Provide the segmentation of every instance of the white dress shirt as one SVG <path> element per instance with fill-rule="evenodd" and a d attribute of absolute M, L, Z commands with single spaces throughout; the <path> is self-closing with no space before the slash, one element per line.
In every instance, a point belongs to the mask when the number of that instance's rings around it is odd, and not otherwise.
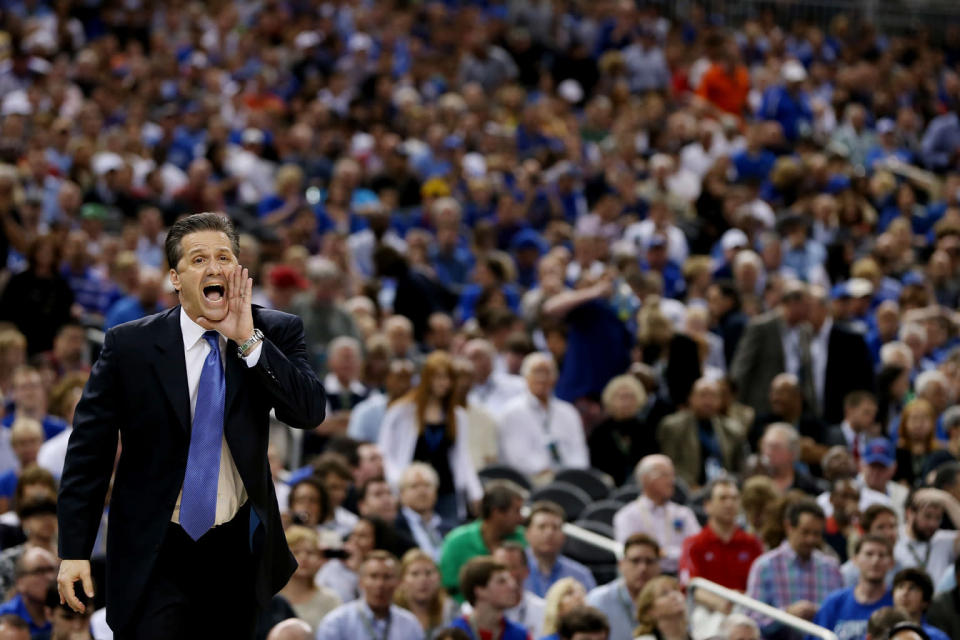
<path fill-rule="evenodd" d="M 683 543 L 686 538 L 700 532 L 701 527 L 692 510 L 687 507 L 670 501 L 658 506 L 644 494 L 637 499 L 626 505 L 616 512 L 613 521 L 615 539 L 623 544 L 629 536 L 638 533 L 644 533 L 651 536 L 659 543 L 661 550 L 661 568 L 664 572 L 676 573 Z"/>
<path fill-rule="evenodd" d="M 917 541 L 907 535 L 907 527 L 904 523 L 900 529 L 900 534 L 894 549 L 894 559 L 904 568 L 920 568 L 925 570 L 935 585 L 941 580 L 947 571 L 952 572 L 955 560 L 954 545 L 957 535 L 960 535 L 957 531 L 940 529 L 936 531 L 930 540 L 923 542 Z"/>
<path fill-rule="evenodd" d="M 475 385 L 468 394 L 468 402 L 480 405 L 496 417 L 503 409 L 507 402 L 524 393 L 527 389 L 526 382 L 522 377 L 504 373 L 492 372 L 484 383 Z"/>
<path fill-rule="evenodd" d="M 216 510 L 214 526 L 220 525 L 230 521 L 247 499 L 246 491 L 224 435 L 222 439 L 221 458 L 218 481 Z M 195 414 L 200 378 L 205 360 L 210 351 L 210 344 L 202 337 L 206 330 L 191 319 L 181 307 L 180 314 L 180 323 L 183 339 L 190 407 L 191 422 Z M 259 360 L 262 345 L 258 344 L 244 360 L 245 364 L 249 367 L 255 366 Z M 227 339 L 223 336 L 219 335 L 221 361 L 225 365 Z M 171 518 L 172 522 L 179 523 L 180 506 L 182 495 L 182 488 Z"/>
<path fill-rule="evenodd" d="M 534 476 L 544 471 L 570 467 L 585 468 L 589 466 L 589 456 L 581 418 L 573 405 L 555 397 L 550 398 L 546 407 L 528 391 L 522 395 L 510 401 L 504 408 L 499 420 L 499 449 L 501 462 L 512 466 L 522 473 Z M 554 448 L 560 459 L 555 461 L 553 454 Z"/>
<path fill-rule="evenodd" d="M 785 331 L 782 335 L 782 341 L 784 356 L 785 371 L 799 377 L 801 362 L 799 338 L 800 340 L 799 329 L 796 327 L 786 327 Z"/>

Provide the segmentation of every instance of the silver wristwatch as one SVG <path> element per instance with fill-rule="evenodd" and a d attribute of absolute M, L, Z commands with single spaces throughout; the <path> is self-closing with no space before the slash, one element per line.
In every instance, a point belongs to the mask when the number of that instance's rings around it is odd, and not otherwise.
<path fill-rule="evenodd" d="M 255 345 L 260 343 L 264 339 L 264 335 L 260 329 L 255 328 L 252 336 L 245 342 L 238 347 L 238 353 L 241 358 L 246 358 L 250 351 Z"/>

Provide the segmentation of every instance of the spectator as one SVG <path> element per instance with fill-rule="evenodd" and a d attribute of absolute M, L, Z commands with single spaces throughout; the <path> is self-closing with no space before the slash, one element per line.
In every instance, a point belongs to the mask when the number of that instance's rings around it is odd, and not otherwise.
<path fill-rule="evenodd" d="M 525 394 L 526 386 L 522 377 L 495 371 L 495 359 L 496 353 L 492 345 L 488 341 L 481 339 L 475 339 L 467 343 L 464 348 L 464 356 L 470 360 L 474 367 L 475 383 L 468 395 L 468 400 L 472 403 L 481 405 L 494 415 L 498 415 L 509 400 Z"/>
<path fill-rule="evenodd" d="M 280 592 L 294 610 L 298 618 L 306 622 L 315 634 L 324 617 L 341 604 L 340 597 L 333 591 L 315 583 L 316 574 L 325 561 L 319 538 L 314 529 L 294 525 L 286 529 L 286 540 L 298 563 L 298 568 L 287 584 Z"/>
<path fill-rule="evenodd" d="M 456 614 L 456 605 L 452 598 L 448 597 L 440 585 L 440 571 L 431 557 L 419 549 L 412 549 L 404 554 L 401 564 L 400 584 L 394 597 L 394 602 L 415 615 L 423 628 L 428 639 L 433 638 L 440 629 L 450 624 Z"/>
<path fill-rule="evenodd" d="M 55 584 L 57 569 L 57 557 L 45 549 L 38 547 L 26 549 L 16 563 L 15 578 L 15 594 L 0 606 L 0 615 L 15 613 L 29 624 L 31 637 L 38 634 L 50 632 L 52 625 L 47 617 L 46 602 L 48 589 Z"/>
<path fill-rule="evenodd" d="M 803 88 L 803 84 L 807 79 L 807 74 L 802 64 L 795 60 L 786 60 L 779 71 L 784 84 L 768 88 L 764 94 L 758 115 L 764 119 L 779 122 L 784 136 L 789 142 L 795 142 L 799 136 L 809 133 L 813 124 L 813 115 L 808 94 Z"/>
<path fill-rule="evenodd" d="M 460 573 L 460 592 L 464 594 L 473 610 L 471 614 L 454 619 L 453 626 L 469 633 L 471 640 L 481 640 L 483 630 L 505 640 L 527 640 L 532 637 L 529 632 L 521 626 L 505 618 L 505 611 L 515 604 L 515 594 L 516 586 L 513 578 L 505 566 L 487 557 L 472 558 L 466 563 Z"/>
<path fill-rule="evenodd" d="M 393 604 L 394 596 L 400 581 L 399 564 L 395 557 L 384 551 L 371 551 L 360 566 L 360 586 L 364 597 L 357 603 L 350 602 L 335 609 L 324 618 L 317 633 L 317 640 L 344 640 L 373 635 L 389 640 L 424 639 L 424 632 L 415 616 L 405 609 Z"/>
<path fill-rule="evenodd" d="M 641 458 L 647 455 L 659 452 L 654 439 L 640 436 L 647 431 L 647 425 L 639 415 L 647 403 L 647 392 L 634 376 L 626 374 L 612 378 L 604 389 L 602 399 L 607 418 L 595 427 L 588 438 L 591 466 L 609 474 L 618 487 L 630 476 Z"/>
<path fill-rule="evenodd" d="M 127 322 L 133 321 L 158 312 L 166 308 L 162 303 L 164 279 L 160 271 L 152 268 L 140 268 L 136 292 L 120 298 L 110 306 L 105 315 L 104 328 L 109 328 Z"/>
<path fill-rule="evenodd" d="M 350 468 L 341 456 L 334 454 L 325 454 L 316 460 L 313 466 L 313 473 L 325 491 L 330 504 L 330 509 L 327 513 L 327 518 L 319 522 L 323 527 L 335 531 L 342 537 L 350 533 L 356 523 L 356 515 L 346 509 L 343 505 L 353 479 L 353 475 Z"/>
<path fill-rule="evenodd" d="M 854 560 L 859 570 L 859 579 L 855 586 L 832 592 L 822 603 L 813 620 L 817 624 L 837 634 L 838 638 L 858 638 L 865 635 L 869 618 L 873 612 L 880 608 L 893 605 L 893 598 L 890 589 L 885 583 L 885 577 L 893 563 L 892 546 L 887 538 L 869 535 L 858 539 L 855 550 Z"/>
<path fill-rule="evenodd" d="M 903 485 L 892 480 L 897 468 L 893 444 L 887 438 L 874 438 L 867 443 L 866 450 L 860 464 L 860 473 L 857 478 L 865 497 L 881 504 L 886 504 L 892 508 L 901 521 L 904 516 L 904 506 L 909 490 Z"/>
<path fill-rule="evenodd" d="M 763 553 L 763 547 L 759 539 L 741 529 L 737 524 L 737 519 L 740 514 L 741 495 L 735 481 L 729 477 L 719 477 L 711 482 L 705 490 L 706 500 L 704 506 L 708 519 L 700 533 L 687 537 L 684 542 L 679 564 L 680 575 L 684 581 L 700 576 L 729 588 L 741 591 L 746 590 L 749 570 L 755 559 Z"/>
<path fill-rule="evenodd" d="M 420 461 L 431 465 L 437 472 L 439 479 L 436 509 L 441 518 L 449 522 L 458 522 L 465 511 L 464 505 L 458 505 L 458 495 L 464 494 L 471 503 L 482 498 L 482 488 L 467 450 L 467 418 L 464 410 L 456 405 L 453 390 L 454 377 L 452 360 L 446 352 L 436 351 L 429 355 L 425 362 L 419 385 L 386 412 L 379 436 L 379 447 L 388 454 L 385 459 L 385 472 L 392 486 L 397 486 L 402 472 L 412 461 Z"/>
<path fill-rule="evenodd" d="M 532 638 L 537 638 L 543 635 L 542 627 L 545 616 L 545 600 L 523 587 L 529 578 L 530 568 L 526 554 L 522 544 L 514 541 L 506 541 L 495 549 L 492 556 L 493 560 L 505 566 L 512 576 L 515 587 L 514 605 L 509 608 L 505 613 L 506 618 L 526 629 Z"/>
<path fill-rule="evenodd" d="M 48 405 L 47 394 L 40 371 L 32 367 L 26 366 L 14 371 L 13 411 L 7 414 L 0 423 L 5 427 L 10 428 L 16 418 L 22 416 L 31 418 L 42 423 L 44 436 L 44 440 L 48 440 L 63 431 L 67 426 L 63 420 L 52 415 L 48 414 Z"/>
<path fill-rule="evenodd" d="M 559 640 L 558 627 L 561 619 L 569 612 L 584 606 L 587 593 L 582 584 L 572 577 L 561 579 L 552 585 L 545 595 L 545 612 L 542 632 L 547 640 Z"/>
<path fill-rule="evenodd" d="M 611 638 L 630 637 L 637 622 L 636 601 L 644 586 L 652 579 L 660 574 L 660 547 L 656 540 L 649 535 L 640 533 L 631 535 L 624 542 L 624 552 L 618 564 L 620 576 L 617 580 L 597 587 L 588 593 L 587 603 L 604 613 L 607 617 L 611 630 Z"/>
<path fill-rule="evenodd" d="M 397 531 L 413 540 L 420 549 L 435 561 L 439 560 L 444 535 L 449 529 L 435 510 L 439 482 L 438 475 L 432 466 L 415 461 L 402 473 L 399 485 L 401 506 L 395 524 Z"/>
<path fill-rule="evenodd" d="M 521 488 L 507 481 L 501 481 L 487 485 L 480 506 L 480 519 L 461 526 L 450 532 L 444 540 L 441 552 L 440 565 L 444 588 L 461 603 L 466 595 L 459 592 L 459 571 L 468 560 L 476 556 L 486 556 L 504 541 L 509 540 L 524 543 L 524 537 L 520 526 L 524 520 L 520 511 L 526 496 Z"/>
<path fill-rule="evenodd" d="M 858 533 L 860 491 L 852 478 L 837 478 L 833 483 L 829 498 L 831 509 L 831 515 L 827 516 L 824 533 L 824 540 L 833 549 L 841 563 L 846 562 L 848 555 L 847 549 L 851 538 L 855 537 Z"/>
<path fill-rule="evenodd" d="M 798 470 L 796 465 L 799 452 L 799 436 L 793 427 L 785 423 L 775 423 L 768 426 L 760 442 L 760 453 L 767 471 L 777 487 L 783 493 L 795 488 L 812 496 L 817 495 L 823 490 L 823 485 L 807 473 Z"/>
<path fill-rule="evenodd" d="M 935 448 L 935 428 L 937 417 L 932 404 L 922 398 L 916 398 L 905 406 L 901 415 L 899 433 L 896 452 L 897 469 L 893 479 L 909 485 L 916 485 L 922 482 L 922 473 L 928 457 L 932 454 Z"/>
<path fill-rule="evenodd" d="M 37 463 L 38 454 L 44 439 L 43 427 L 40 422 L 23 414 L 15 420 L 9 430 L 9 438 L 10 446 L 16 459 L 16 467 L 0 474 L 0 495 L 9 500 L 13 495 L 19 476 L 19 471 Z"/>
<path fill-rule="evenodd" d="M 290 489 L 288 499 L 288 509 L 293 522 L 311 528 L 318 528 L 327 521 L 332 513 L 329 496 L 321 482 L 315 477 L 307 477 L 296 481 Z"/>
<path fill-rule="evenodd" d="M 740 613 L 732 613 L 725 618 L 723 625 L 724 634 L 722 637 L 726 640 L 760 640 L 760 630 L 756 623 L 752 618 Z"/>
<path fill-rule="evenodd" d="M 498 431 L 495 417 L 484 407 L 471 399 L 471 391 L 476 377 L 474 364 L 468 359 L 460 357 L 454 360 L 454 394 L 457 405 L 463 408 L 467 415 L 468 429 L 468 447 L 475 469 L 481 469 L 498 461 Z"/>
<path fill-rule="evenodd" d="M 895 576 L 893 586 L 893 604 L 908 615 L 910 621 L 922 627 L 930 640 L 947 640 L 948 636 L 942 631 L 928 624 L 925 615 L 933 596 L 933 583 L 927 573 L 921 569 L 908 568 L 902 570 Z"/>
<path fill-rule="evenodd" d="M 664 418 L 657 430 L 657 438 L 664 454 L 679 464 L 679 477 L 692 487 L 702 486 L 722 474 L 724 469 L 737 473 L 742 469 L 745 457 L 746 427 L 720 414 L 720 396 L 717 382 L 707 378 L 701 378 L 694 384 L 689 397 L 689 407 Z"/>
<path fill-rule="evenodd" d="M 544 478 L 562 467 L 588 467 L 589 459 L 581 418 L 573 406 L 553 395 L 554 386 L 557 379 L 557 368 L 555 362 L 548 356 L 541 353 L 532 353 L 523 360 L 522 374 L 527 382 L 527 393 L 513 399 L 505 405 L 499 419 L 499 437 L 500 459 L 528 476 Z"/>
<path fill-rule="evenodd" d="M 3 640 L 29 640 L 31 637 L 29 624 L 17 614 L 7 613 L 9 614 L 0 614 L 0 637 Z"/>
<path fill-rule="evenodd" d="M 889 507 L 879 504 L 869 506 L 860 516 L 860 526 L 865 536 L 878 536 L 884 538 L 890 542 L 893 549 L 898 541 L 898 520 L 894 511 Z M 859 580 L 859 569 L 853 558 L 845 562 L 840 568 L 845 587 L 853 587 Z M 901 569 L 899 560 L 894 556 L 892 565 L 885 578 L 885 584 L 891 587 L 894 575 Z"/>
<path fill-rule="evenodd" d="M 867 444 L 871 437 L 871 431 L 876 423 L 877 407 L 876 399 L 871 393 L 864 391 L 854 391 L 847 394 L 844 399 L 843 421 L 829 430 L 826 440 L 830 443 L 843 444 L 850 452 L 858 467 L 866 452 Z"/>
<path fill-rule="evenodd" d="M 675 490 L 675 473 L 671 458 L 658 454 L 644 457 L 636 467 L 635 476 L 643 492 L 638 499 L 619 509 L 614 516 L 613 524 L 616 539 L 622 543 L 635 533 L 645 533 L 657 540 L 661 553 L 661 567 L 664 572 L 676 573 L 684 538 L 700 533 L 700 526 L 693 512 L 687 507 L 671 501 Z M 669 527 L 663 527 L 661 523 L 669 523 Z"/>
<path fill-rule="evenodd" d="M 560 554 L 566 538 L 562 528 L 566 519 L 562 507 L 549 501 L 540 501 L 531 505 L 525 534 L 528 545 L 526 552 L 526 562 L 531 569 L 523 587 L 543 599 L 549 590 L 556 582 L 569 577 L 578 581 L 587 591 L 596 587 L 595 579 L 588 568 L 576 561 Z"/>
<path fill-rule="evenodd" d="M 366 399 L 359 402 L 351 411 L 347 431 L 349 437 L 362 442 L 377 442 L 381 426 L 388 407 L 411 390 L 413 377 L 415 370 L 414 364 L 410 360 L 402 359 L 391 360 L 385 382 L 385 393 L 371 393 Z"/>
<path fill-rule="evenodd" d="M 957 556 L 956 547 L 958 532 L 940 528 L 944 513 L 948 513 L 954 522 L 960 521 L 960 505 L 954 497 L 944 491 L 930 488 L 914 491 L 908 498 L 905 508 L 907 518 L 894 551 L 895 557 L 903 568 L 917 568 L 925 570 L 929 576 L 935 576 L 938 581 L 944 573 L 952 568 Z"/>
<path fill-rule="evenodd" d="M 784 520 L 787 538 L 780 546 L 760 556 L 751 568 L 748 580 L 747 595 L 760 601 L 808 620 L 813 619 L 825 597 L 843 585 L 836 560 L 819 550 L 822 541 L 825 518 L 821 509 L 811 500 L 805 499 L 793 503 L 787 509 Z M 759 615 L 751 615 L 760 624 L 763 637 L 769 637 L 782 631 L 781 624 Z"/>
<path fill-rule="evenodd" d="M 7 593 L 16 584 L 18 563 L 28 549 L 35 548 L 43 549 L 50 553 L 56 553 L 57 528 L 57 517 L 56 502 L 48 497 L 42 497 L 20 499 L 16 505 L 17 514 L 26 539 L 23 543 L 9 547 L 0 552 L 0 593 Z"/>
<path fill-rule="evenodd" d="M 638 640 L 652 640 L 659 638 L 674 640 L 691 640 L 686 602 L 681 590 L 679 582 L 671 576 L 660 576 L 653 579 L 644 586 L 637 599 L 638 626 L 634 633 Z"/>
<path fill-rule="evenodd" d="M 292 618 L 283 621 L 275 625 L 268 634 L 266 640 L 311 640 L 315 637 L 315 633 L 305 621 L 296 618 Z"/>
<path fill-rule="evenodd" d="M 583 606 L 574 608 L 563 615 L 558 622 L 557 640 L 609 640 L 611 630 L 606 618 L 601 611 L 592 607 Z"/>

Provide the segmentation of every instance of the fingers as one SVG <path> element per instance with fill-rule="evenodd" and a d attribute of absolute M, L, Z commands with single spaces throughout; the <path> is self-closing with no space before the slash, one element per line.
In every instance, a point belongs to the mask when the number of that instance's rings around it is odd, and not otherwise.
<path fill-rule="evenodd" d="M 92 580 L 90 573 L 86 572 L 81 575 L 81 579 L 84 592 L 88 598 L 93 598 L 94 592 Z"/>
<path fill-rule="evenodd" d="M 78 577 L 63 577 L 58 580 L 58 589 L 62 604 L 66 599 L 66 603 L 74 612 L 82 613 L 85 611 L 85 607 L 76 596 L 74 592 L 74 583 Z M 89 581 L 89 576 L 87 576 L 86 581 Z"/>

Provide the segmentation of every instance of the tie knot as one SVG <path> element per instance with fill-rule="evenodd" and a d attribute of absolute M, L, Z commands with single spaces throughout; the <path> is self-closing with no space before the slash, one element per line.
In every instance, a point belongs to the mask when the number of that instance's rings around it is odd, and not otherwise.
<path fill-rule="evenodd" d="M 213 350 L 219 350 L 219 333 L 213 330 L 209 330 L 204 332 L 203 337 L 206 340 Z"/>

